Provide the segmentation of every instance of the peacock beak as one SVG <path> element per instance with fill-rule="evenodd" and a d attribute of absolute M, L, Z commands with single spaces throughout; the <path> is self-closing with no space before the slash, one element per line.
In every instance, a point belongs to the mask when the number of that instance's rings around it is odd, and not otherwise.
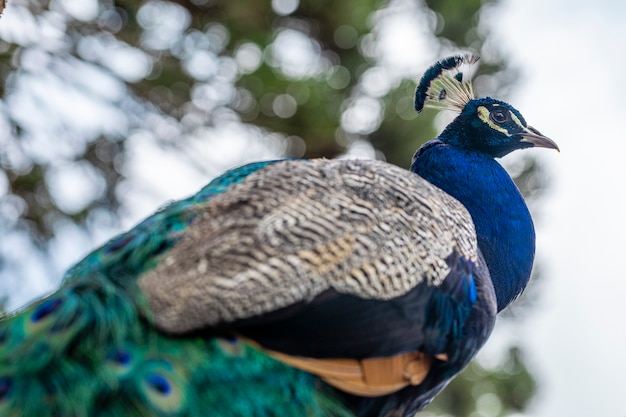
<path fill-rule="evenodd" d="M 560 152 L 558 145 L 551 139 L 543 135 L 537 130 L 530 126 L 527 126 L 525 132 L 519 133 L 522 138 L 519 142 L 526 142 L 531 144 L 536 147 L 540 147 L 554 149 Z"/>

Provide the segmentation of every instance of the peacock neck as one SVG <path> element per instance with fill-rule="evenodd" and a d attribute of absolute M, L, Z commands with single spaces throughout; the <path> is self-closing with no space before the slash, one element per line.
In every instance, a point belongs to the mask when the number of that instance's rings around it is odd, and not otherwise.
<path fill-rule="evenodd" d="M 530 214 L 521 194 L 506 171 L 489 155 L 451 146 L 436 139 L 425 144 L 416 153 L 411 170 L 460 201 L 470 213 L 475 224 L 479 249 L 482 253 L 490 273 L 496 295 L 499 312 L 520 294 L 530 278 L 535 248 L 535 237 L 534 228 Z"/>

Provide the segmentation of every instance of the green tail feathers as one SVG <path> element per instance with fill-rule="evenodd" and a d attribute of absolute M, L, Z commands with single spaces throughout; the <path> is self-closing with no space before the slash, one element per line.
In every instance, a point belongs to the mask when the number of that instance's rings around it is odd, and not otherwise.
<path fill-rule="evenodd" d="M 45 300 L 15 315 L 5 318 L 0 324 L 0 416 L 11 416 L 281 416 L 304 415 L 311 416 L 348 415 L 338 402 L 318 390 L 314 377 L 275 360 L 253 347 L 237 339 L 172 338 L 158 332 L 139 314 L 134 301 L 126 294 L 108 283 L 73 282 Z"/>

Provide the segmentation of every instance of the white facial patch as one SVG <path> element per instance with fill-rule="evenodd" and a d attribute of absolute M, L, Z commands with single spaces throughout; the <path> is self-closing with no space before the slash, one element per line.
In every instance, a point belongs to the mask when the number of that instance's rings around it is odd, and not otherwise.
<path fill-rule="evenodd" d="M 479 106 L 477 110 L 478 110 L 478 116 L 480 120 L 487 124 L 493 129 L 502 133 L 510 137 L 509 131 L 504 128 L 496 124 L 491 120 L 490 115 L 490 111 L 484 106 Z M 519 124 L 519 119 L 514 118 L 518 120 L 515 122 Z M 512 117 L 516 117 L 509 112 Z"/>

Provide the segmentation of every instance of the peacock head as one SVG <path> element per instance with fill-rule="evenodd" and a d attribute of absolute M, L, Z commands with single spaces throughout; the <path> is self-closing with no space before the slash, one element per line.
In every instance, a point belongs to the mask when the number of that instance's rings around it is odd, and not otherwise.
<path fill-rule="evenodd" d="M 541 147 L 559 150 L 557 144 L 547 137 L 528 125 L 519 111 L 507 103 L 487 97 L 486 98 L 472 99 L 466 104 L 461 112 L 446 128 L 440 136 L 440 140 L 456 146 L 486 153 L 494 157 L 501 157 L 515 150 L 533 147 Z"/>
<path fill-rule="evenodd" d="M 416 90 L 415 107 L 418 112 L 427 107 L 452 110 L 460 113 L 446 128 L 439 137 L 440 141 L 462 148 L 485 153 L 495 157 L 501 157 L 515 150 L 533 147 L 541 147 L 559 150 L 556 143 L 528 125 L 519 111 L 507 103 L 490 97 L 475 98 L 471 82 L 464 80 L 464 67 L 472 65 L 478 61 L 478 57 L 473 55 L 449 57 L 438 62 L 426 71 Z"/>

